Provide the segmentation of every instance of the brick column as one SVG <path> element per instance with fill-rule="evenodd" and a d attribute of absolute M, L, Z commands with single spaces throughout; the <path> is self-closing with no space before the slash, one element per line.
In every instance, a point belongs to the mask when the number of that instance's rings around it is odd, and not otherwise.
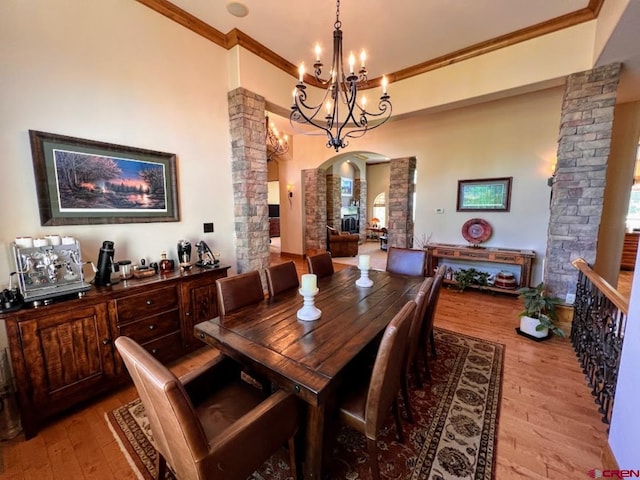
<path fill-rule="evenodd" d="M 326 200 L 327 190 L 326 171 L 321 169 L 313 169 L 311 170 L 302 170 L 302 176 L 304 185 L 305 233 L 305 255 L 307 252 L 326 251 L 327 247 L 326 240 L 327 208 Z"/>
<path fill-rule="evenodd" d="M 366 239 L 366 224 L 368 220 L 367 217 L 366 207 L 367 199 L 367 182 L 359 178 L 355 179 L 354 191 L 358 192 L 355 198 L 356 198 L 358 202 L 359 222 L 358 226 L 359 230 L 360 242 L 364 242 Z"/>
<path fill-rule="evenodd" d="M 409 158 L 395 159 L 390 161 L 390 183 L 388 205 L 389 216 L 388 223 L 388 245 L 403 248 L 412 247 L 414 231 L 413 210 L 413 206 L 415 186 L 414 182 L 416 166 L 416 160 L 414 156 Z"/>
<path fill-rule="evenodd" d="M 562 108 L 555 180 L 552 186 L 552 194 L 544 279 L 550 293 L 564 299 L 567 292 L 574 293 L 578 273 L 570 262 L 579 257 L 584 258 L 591 266 L 595 263 L 598 234 L 604 198 L 606 170 L 609 157 L 614 111 L 621 68 L 621 64 L 613 64 L 571 75 L 567 81 Z"/>
<path fill-rule="evenodd" d="M 325 192 L 326 204 L 326 214 L 327 224 L 328 224 L 339 230 L 341 229 L 341 206 L 340 183 L 340 176 L 328 171 L 326 175 L 326 188 Z"/>
<path fill-rule="evenodd" d="M 238 88 L 228 93 L 232 158 L 232 178 L 234 201 L 237 267 L 238 273 L 265 268 L 269 265 L 269 231 L 267 189 L 267 165 L 265 135 L 266 131 L 264 116 L 265 108 L 265 98 L 242 88 Z"/>

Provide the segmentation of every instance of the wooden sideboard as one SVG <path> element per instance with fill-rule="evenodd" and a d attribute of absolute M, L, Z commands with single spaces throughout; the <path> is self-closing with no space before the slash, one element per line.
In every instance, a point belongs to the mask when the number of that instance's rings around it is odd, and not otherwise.
<path fill-rule="evenodd" d="M 623 270 L 634 270 L 635 266 L 636 258 L 640 235 L 640 232 L 632 232 L 630 233 L 625 233 L 621 260 L 621 264 L 620 268 Z"/>
<path fill-rule="evenodd" d="M 515 289 L 509 289 L 492 286 L 486 286 L 481 288 L 495 291 L 513 294 L 517 294 L 516 290 L 521 287 L 530 286 L 532 263 L 536 253 L 531 250 L 525 250 L 485 247 L 476 247 L 452 244 L 442 244 L 432 243 L 425 247 L 428 253 L 427 264 L 427 271 L 431 276 L 440 262 L 449 259 L 472 266 L 476 263 L 485 262 L 500 265 L 511 265 L 519 269 L 519 283 Z M 452 280 L 445 280 L 446 283 L 456 283 Z"/>
<path fill-rule="evenodd" d="M 123 334 L 132 337 L 163 363 L 169 362 L 203 345 L 193 334 L 193 325 L 218 316 L 215 281 L 227 275 L 228 265 L 213 269 L 194 268 L 184 272 L 176 271 L 145 278 L 125 280 L 108 287 L 94 287 L 83 297 L 60 301 L 46 306 L 26 308 L 10 313 L 0 314 L 0 320 L 5 320 L 23 428 L 27 439 L 36 435 L 42 422 L 52 416 L 127 382 L 130 378 L 112 342 Z"/>

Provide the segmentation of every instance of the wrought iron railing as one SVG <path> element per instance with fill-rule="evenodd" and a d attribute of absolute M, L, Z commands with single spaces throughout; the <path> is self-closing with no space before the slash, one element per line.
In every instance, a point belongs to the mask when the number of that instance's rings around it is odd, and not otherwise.
<path fill-rule="evenodd" d="M 571 340 L 597 404 L 604 423 L 610 423 L 616 386 L 622 347 L 628 312 L 628 300 L 622 297 L 618 291 L 591 269 L 583 259 L 578 259 L 572 262 L 579 271 L 571 333 Z"/>

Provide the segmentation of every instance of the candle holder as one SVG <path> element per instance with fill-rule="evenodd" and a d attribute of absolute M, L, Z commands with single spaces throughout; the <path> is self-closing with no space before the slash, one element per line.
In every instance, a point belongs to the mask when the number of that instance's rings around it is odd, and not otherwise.
<path fill-rule="evenodd" d="M 316 288 L 315 290 L 307 290 L 299 289 L 299 293 L 304 299 L 303 307 L 297 311 L 297 318 L 304 321 L 313 321 L 319 319 L 321 315 L 321 311 L 314 305 L 314 298 L 320 290 Z"/>
<path fill-rule="evenodd" d="M 372 287 L 373 283 L 373 282 L 369 277 L 369 273 L 368 275 L 369 269 L 367 268 L 360 268 L 361 275 L 359 279 L 355 282 L 358 287 L 363 287 L 367 288 Z"/>

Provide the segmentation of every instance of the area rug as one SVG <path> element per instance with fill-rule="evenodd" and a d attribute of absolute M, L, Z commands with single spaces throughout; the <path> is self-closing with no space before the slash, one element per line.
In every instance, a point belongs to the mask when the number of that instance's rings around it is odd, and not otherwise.
<path fill-rule="evenodd" d="M 494 478 L 493 471 L 503 365 L 504 345 L 444 330 L 436 329 L 435 334 L 438 356 L 430 362 L 432 379 L 421 390 L 414 385 L 410 394 L 415 420 L 413 424 L 403 423 L 405 443 L 398 443 L 394 424 L 390 415 L 378 442 L 381 474 L 384 478 L 401 480 L 448 480 L 459 479 L 488 480 Z M 107 414 L 107 421 L 139 479 L 149 480 L 155 478 L 155 451 L 151 433 L 141 400 L 137 399 Z M 330 479 L 358 480 L 371 478 L 365 437 L 347 427 L 340 427 L 333 442 L 331 458 L 327 462 L 326 468 Z M 284 450 L 271 457 L 260 469 L 250 476 L 248 480 L 291 480 L 287 454 Z"/>

